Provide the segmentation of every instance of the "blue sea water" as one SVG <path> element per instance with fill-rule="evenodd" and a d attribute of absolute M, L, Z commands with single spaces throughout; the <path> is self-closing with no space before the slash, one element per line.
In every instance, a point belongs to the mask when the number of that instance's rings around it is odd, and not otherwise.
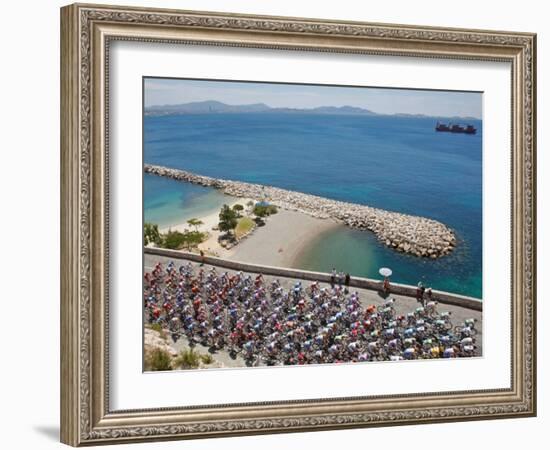
<path fill-rule="evenodd" d="M 214 210 L 218 210 L 224 203 L 228 203 L 230 198 L 217 190 L 208 188 L 150 174 L 144 174 L 144 191 L 143 195 L 144 213 L 144 222 L 157 224 L 162 229 L 183 223 L 192 218 L 203 217 Z"/>
<path fill-rule="evenodd" d="M 421 259 L 392 251 L 377 241 L 371 233 L 340 227 L 323 235 L 300 256 L 299 265 L 305 269 L 328 270 L 335 267 L 355 275 L 377 278 L 380 266 L 390 266 L 394 273 L 391 280 L 412 284 L 422 280 L 435 288 L 482 298 L 482 133 L 480 121 L 469 121 L 479 129 L 476 135 L 434 132 L 435 118 L 387 116 L 285 114 L 271 113 L 266 114 L 222 114 L 166 116 L 145 116 L 144 121 L 144 159 L 146 163 L 165 165 L 215 177 L 259 183 L 436 219 L 454 228 L 459 240 L 458 248 L 448 256 L 435 260 Z M 223 195 L 212 190 L 146 175 L 144 185 L 145 219 L 167 223 L 174 219 L 174 205 L 203 209 L 223 202 Z"/>

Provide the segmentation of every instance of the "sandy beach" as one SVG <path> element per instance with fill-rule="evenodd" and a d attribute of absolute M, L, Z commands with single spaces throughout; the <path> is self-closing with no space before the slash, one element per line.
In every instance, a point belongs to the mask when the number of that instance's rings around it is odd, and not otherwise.
<path fill-rule="evenodd" d="M 220 232 L 216 229 L 219 222 L 219 208 L 204 216 L 194 218 L 196 218 L 203 222 L 203 224 L 197 227 L 191 226 L 186 221 L 182 223 L 166 228 L 159 230 L 161 233 L 165 233 L 170 230 L 183 232 L 186 230 L 193 230 L 197 229 L 198 231 L 208 233 L 208 238 L 198 246 L 199 249 L 212 256 L 226 257 L 229 251 L 220 246 L 218 239 Z M 246 209 L 246 205 L 249 201 L 256 202 L 255 200 L 248 198 L 242 198 L 236 199 L 228 196 L 228 200 L 233 199 L 227 202 L 227 205 L 232 208 L 235 204 L 242 204 Z"/>
<path fill-rule="evenodd" d="M 278 213 L 268 218 L 265 226 L 257 228 L 250 236 L 228 251 L 224 257 L 228 259 L 265 265 L 287 267 L 292 267 L 296 258 L 306 245 L 320 233 L 338 226 L 336 222 L 330 219 L 318 219 L 302 213 L 294 211 L 279 209 Z"/>
<path fill-rule="evenodd" d="M 304 213 L 280 208 L 277 213 L 266 218 L 264 226 L 255 228 L 249 236 L 239 242 L 229 250 L 222 247 L 218 241 L 220 233 L 217 229 L 219 221 L 219 209 L 201 217 L 195 217 L 204 223 L 197 227 L 190 226 L 186 221 L 168 228 L 162 228 L 160 232 L 193 230 L 197 229 L 202 232 L 208 233 L 209 238 L 197 247 L 208 255 L 234 260 L 272 266 L 292 267 L 296 258 L 305 247 L 322 232 L 339 226 L 337 222 L 331 219 L 316 218 Z M 257 202 L 249 198 L 229 198 L 227 204 L 232 208 L 236 203 L 245 206 L 250 201 Z"/>
<path fill-rule="evenodd" d="M 198 227 L 198 230 L 202 232 L 209 232 L 219 224 L 219 207 L 208 214 L 207 216 L 195 217 L 204 223 Z M 186 222 L 192 217 L 185 217 L 183 222 L 169 227 L 163 228 L 159 230 L 161 233 L 165 233 L 170 230 L 183 232 L 186 230 L 193 230 L 196 228 L 190 225 Z M 255 203 L 255 200 L 248 198 L 240 198 L 236 199 L 228 196 L 228 200 L 227 205 L 232 208 L 235 204 L 240 204 L 246 207 L 247 202 L 251 201 Z"/>

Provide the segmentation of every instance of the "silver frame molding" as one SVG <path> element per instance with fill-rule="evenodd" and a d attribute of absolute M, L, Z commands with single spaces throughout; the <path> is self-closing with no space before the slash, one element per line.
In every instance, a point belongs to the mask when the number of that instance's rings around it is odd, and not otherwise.
<path fill-rule="evenodd" d="M 534 416 L 536 412 L 536 195 L 535 140 L 536 35 L 529 33 L 458 29 L 199 12 L 76 4 L 61 8 L 61 441 L 74 446 L 143 441 L 288 432 Z M 334 399 L 326 399 L 150 410 L 110 411 L 108 394 L 108 232 L 108 70 L 109 42 L 122 40 L 346 53 L 504 61 L 511 63 L 512 133 L 512 268 L 512 324 L 511 384 L 510 389 Z"/>

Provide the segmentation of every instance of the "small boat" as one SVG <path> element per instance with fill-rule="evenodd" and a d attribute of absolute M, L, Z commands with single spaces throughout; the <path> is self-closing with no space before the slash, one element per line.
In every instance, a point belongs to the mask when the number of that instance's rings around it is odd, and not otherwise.
<path fill-rule="evenodd" d="M 440 132 L 462 133 L 465 134 L 476 134 L 477 130 L 473 125 L 469 125 L 463 126 L 458 124 L 454 124 L 450 123 L 448 124 L 437 122 L 435 129 L 435 131 Z"/>

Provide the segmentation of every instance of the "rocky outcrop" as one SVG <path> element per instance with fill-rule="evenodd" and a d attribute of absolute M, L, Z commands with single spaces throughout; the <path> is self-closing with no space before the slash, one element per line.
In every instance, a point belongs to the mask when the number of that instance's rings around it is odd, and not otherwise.
<path fill-rule="evenodd" d="M 172 358 L 177 356 L 177 351 L 170 345 L 165 337 L 159 332 L 150 328 L 146 327 L 144 329 L 144 348 L 146 352 L 151 351 L 157 348 L 169 354 Z"/>
<path fill-rule="evenodd" d="M 381 242 L 397 251 L 421 257 L 436 258 L 450 253 L 456 245 L 456 238 L 452 230 L 440 222 L 431 219 L 388 211 L 363 205 L 333 200 L 326 198 L 269 186 L 214 178 L 195 174 L 190 172 L 159 166 L 146 164 L 143 169 L 148 173 L 222 190 L 226 194 L 237 197 L 246 197 L 258 199 L 268 199 L 270 203 L 284 209 L 299 211 L 317 218 L 331 218 L 352 228 L 368 230 L 372 231 Z"/>

